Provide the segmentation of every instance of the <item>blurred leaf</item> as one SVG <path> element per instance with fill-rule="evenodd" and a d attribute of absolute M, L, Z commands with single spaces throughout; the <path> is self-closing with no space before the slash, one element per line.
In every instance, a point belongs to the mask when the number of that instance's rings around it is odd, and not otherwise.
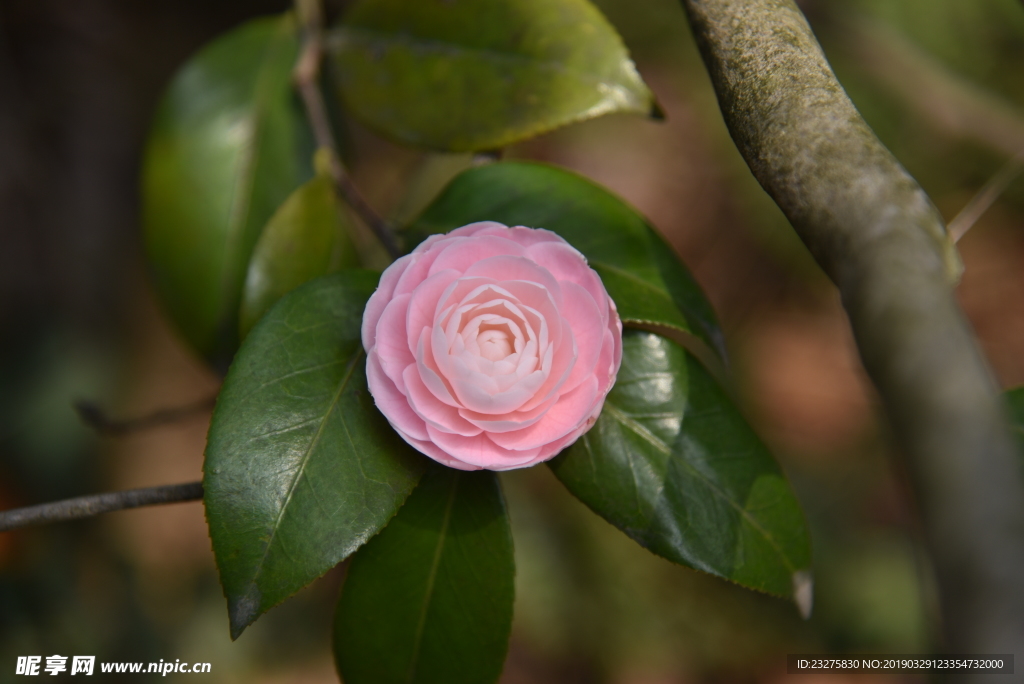
<path fill-rule="evenodd" d="M 697 335 L 725 359 L 723 339 L 712 308 L 684 265 L 637 211 L 605 189 L 578 175 L 556 167 L 530 162 L 501 162 L 468 170 L 456 177 L 438 198 L 403 234 L 410 248 L 431 234 L 446 232 L 471 222 L 487 220 L 552 230 L 564 238 L 587 257 L 589 264 L 599 273 L 624 322 L 650 322 Z"/>
<path fill-rule="evenodd" d="M 273 215 L 262 232 L 252 254 L 242 296 L 240 315 L 240 335 L 243 339 L 250 329 L 280 297 L 307 281 L 338 270 L 358 266 L 358 258 L 349 233 L 350 221 L 347 214 L 338 204 L 330 178 L 321 173 L 293 192 Z"/>
<path fill-rule="evenodd" d="M 453 178 L 470 168 L 480 165 L 481 155 L 470 153 L 425 153 L 405 182 L 401 196 L 390 218 L 392 225 L 403 226 L 414 220 L 438 195 Z"/>
<path fill-rule="evenodd" d="M 1021 448 L 1019 452 L 1024 463 L 1024 386 L 1007 391 L 1005 394 L 1010 411 L 1012 425 Z"/>
<path fill-rule="evenodd" d="M 426 460 L 392 431 L 367 390 L 360 326 L 366 301 L 379 282 L 376 272 L 349 270 L 312 281 L 281 299 L 251 331 L 227 374 L 210 427 L 204 472 L 206 512 L 221 580 L 228 601 L 233 638 L 262 614 L 351 554 L 386 524 L 418 481 Z"/>
<path fill-rule="evenodd" d="M 959 0 L 906 0 L 896 3 L 885 0 L 857 0 L 854 10 L 858 15 L 880 21 L 902 34 L 938 59 L 949 68 L 987 88 L 994 88 L 1018 103 L 1024 103 L 1024 89 L 1019 78 L 1013 76 L 1014 69 L 1005 66 L 1019 64 L 1024 54 L 1024 17 L 1019 0 L 987 0 L 983 2 L 963 2 Z M 836 8 L 849 10 L 844 3 L 837 3 Z M 909 81 L 905 87 L 917 86 L 917 82 Z"/>
<path fill-rule="evenodd" d="M 392 522 L 353 557 L 341 594 L 335 620 L 335 653 L 339 671 L 346 684 L 485 684 L 496 681 L 501 674 L 511 628 L 514 594 L 514 559 L 510 527 L 497 477 L 489 471 L 465 472 L 434 465 Z"/>
<path fill-rule="evenodd" d="M 588 506 L 646 548 L 670 560 L 729 579 L 741 585 L 782 596 L 792 596 L 794 583 L 810 565 L 809 537 L 799 504 L 770 454 L 705 369 L 676 344 L 657 335 L 639 331 L 625 331 L 622 367 L 595 426 L 549 464 L 559 479 Z"/>
<path fill-rule="evenodd" d="M 456 2 L 389 0 L 362 0 L 356 3 L 333 34 L 330 44 L 339 89 L 348 109 L 368 124 L 400 142 L 443 150 L 460 151 L 495 149 L 569 123 L 623 110 L 661 116 L 652 95 L 641 79 L 618 33 L 588 0 L 460 0 Z"/>
<path fill-rule="evenodd" d="M 179 70 L 164 97 L 148 141 L 143 168 L 143 220 L 147 253 L 158 293 L 186 339 L 206 357 L 225 366 L 237 347 L 239 303 L 249 258 L 262 228 L 275 210 L 309 174 L 308 162 L 311 152 L 305 121 L 296 109 L 289 78 L 298 51 L 295 22 L 289 15 L 252 21 L 212 42 Z"/>

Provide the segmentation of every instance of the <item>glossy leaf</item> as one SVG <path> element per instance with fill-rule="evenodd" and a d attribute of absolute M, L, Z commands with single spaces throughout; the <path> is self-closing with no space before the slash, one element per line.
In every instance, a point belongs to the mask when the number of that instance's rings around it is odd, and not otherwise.
<path fill-rule="evenodd" d="M 224 366 L 237 347 L 239 302 L 250 256 L 262 228 L 279 205 L 310 175 L 308 160 L 312 152 L 305 122 L 295 102 L 290 79 L 298 49 L 295 22 L 289 16 L 254 20 L 212 42 L 184 65 L 167 90 L 150 134 L 143 165 L 142 200 L 146 249 L 157 291 L 184 337 L 202 354 Z"/>
<path fill-rule="evenodd" d="M 243 338 L 264 313 L 282 296 L 305 282 L 338 270 L 358 266 L 358 259 L 350 234 L 349 216 L 338 203 L 329 177 L 319 174 L 294 192 L 273 215 L 262 232 L 252 254 L 244 287 L 240 313 L 240 334 Z"/>
<path fill-rule="evenodd" d="M 614 28 L 588 0 L 461 0 L 455 1 L 361 0 L 355 3 L 333 34 L 330 45 L 340 93 L 348 108 L 364 122 L 398 141 L 441 150 L 460 151 L 496 149 L 566 124 L 617 111 L 661 115 Z"/>
<path fill-rule="evenodd" d="M 485 220 L 552 230 L 562 236 L 586 256 L 591 266 L 599 273 L 624 322 L 651 322 L 697 335 L 724 359 L 724 344 L 713 310 L 687 269 L 637 211 L 607 190 L 576 174 L 552 166 L 528 162 L 502 162 L 467 170 L 454 179 L 439 197 L 404 233 L 410 249 L 432 233 L 442 233 L 472 222 Z"/>
<path fill-rule="evenodd" d="M 763 591 L 790 596 L 794 586 L 808 588 L 809 544 L 803 516 L 788 484 L 768 452 L 708 372 L 679 346 L 659 335 L 634 330 L 626 332 L 623 366 L 596 426 L 551 464 L 554 470 L 576 496 L 643 545 L 664 557 Z M 710 346 L 721 351 L 721 337 L 710 306 L 684 267 L 636 211 L 606 191 L 575 174 L 539 164 L 507 162 L 474 169 L 460 175 L 406 232 L 409 244 L 473 221 L 488 220 L 552 229 L 581 251 L 601 276 L 626 325 L 654 327 L 666 335 L 679 331 L 698 335 Z"/>
<path fill-rule="evenodd" d="M 364 355 L 359 334 L 364 305 L 379 281 L 375 272 L 349 270 L 312 281 L 281 299 L 250 332 L 230 368 L 220 394 L 209 432 L 204 473 L 206 513 L 222 585 L 228 600 L 233 638 L 269 609 L 334 566 L 379 531 L 396 512 L 418 480 L 427 461 L 394 432 L 376 408 L 366 386 Z"/>
<path fill-rule="evenodd" d="M 809 538 L 802 513 L 789 485 L 770 454 L 705 369 L 676 344 L 660 336 L 640 331 L 625 331 L 622 368 L 595 426 L 549 464 L 559 479 L 588 506 L 646 548 L 670 560 L 729 579 L 744 586 L 779 595 L 792 597 L 794 585 L 805 583 L 810 562 Z"/>
<path fill-rule="evenodd" d="M 348 570 L 335 617 L 335 654 L 339 672 L 346 684 L 489 684 L 500 676 L 510 634 L 514 595 L 514 561 L 510 527 L 496 474 L 486 471 L 466 472 L 434 465 L 391 523 L 355 555 Z"/>

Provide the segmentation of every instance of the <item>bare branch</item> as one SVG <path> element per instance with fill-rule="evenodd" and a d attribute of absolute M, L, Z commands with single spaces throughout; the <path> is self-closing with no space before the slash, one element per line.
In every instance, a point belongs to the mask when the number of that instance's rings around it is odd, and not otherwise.
<path fill-rule="evenodd" d="M 866 369 L 878 389 L 893 430 L 907 457 L 940 587 L 947 647 L 962 653 L 1022 653 L 1024 647 L 1024 487 L 1001 396 L 952 294 L 959 261 L 940 217 L 924 192 L 873 134 L 838 83 L 803 15 L 791 0 L 682 0 L 733 140 L 759 182 L 776 201 L 817 260 L 839 288 Z"/>
<path fill-rule="evenodd" d="M 198 500 L 203 498 L 203 487 L 201 482 L 187 483 L 129 490 L 86 496 L 0 512 L 0 532 L 30 526 L 90 517 L 107 512 L 140 507 Z"/>
<path fill-rule="evenodd" d="M 85 401 L 76 401 L 74 407 L 81 420 L 101 434 L 119 436 L 177 422 L 213 409 L 216 403 L 216 395 L 192 403 L 156 411 L 147 415 L 119 420 L 110 418 L 103 409 L 93 402 Z"/>
<path fill-rule="evenodd" d="M 1004 164 L 1000 169 L 971 199 L 964 207 L 948 224 L 948 229 L 953 240 L 958 242 L 992 205 L 1019 175 L 1024 168 L 1024 148 L 1011 159 Z"/>
<path fill-rule="evenodd" d="M 318 0 L 300 0 L 295 4 L 304 23 L 304 38 L 303 47 L 293 73 L 293 82 L 304 104 L 309 122 L 318 148 L 327 150 L 329 154 L 329 168 L 336 192 L 352 209 L 375 235 L 393 260 L 403 254 L 389 225 L 369 204 L 352 181 L 340 158 L 319 83 L 319 75 L 324 53 L 323 40 L 322 13 Z"/>

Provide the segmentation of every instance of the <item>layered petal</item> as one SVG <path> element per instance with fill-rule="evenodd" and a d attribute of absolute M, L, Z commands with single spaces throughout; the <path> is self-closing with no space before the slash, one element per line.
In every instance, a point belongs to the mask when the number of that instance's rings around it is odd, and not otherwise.
<path fill-rule="evenodd" d="M 503 470 L 528 466 L 553 457 L 594 424 L 621 363 L 621 321 L 599 278 L 580 253 L 552 231 L 482 221 L 430 238 L 386 270 L 364 313 L 362 337 L 367 353 L 367 380 L 378 407 L 404 440 L 429 457 L 452 468 Z"/>
<path fill-rule="evenodd" d="M 561 396 L 539 421 L 521 430 L 491 434 L 491 438 L 498 445 L 508 449 L 521 450 L 537 448 L 560 439 L 573 431 L 590 415 L 598 395 L 598 379 L 590 375 L 582 384 L 572 391 Z"/>
<path fill-rule="evenodd" d="M 367 379 L 376 405 L 392 425 L 392 426 L 416 439 L 427 440 L 426 424 L 412 409 L 407 398 L 398 389 L 382 370 L 375 350 L 371 350 L 367 355 Z"/>

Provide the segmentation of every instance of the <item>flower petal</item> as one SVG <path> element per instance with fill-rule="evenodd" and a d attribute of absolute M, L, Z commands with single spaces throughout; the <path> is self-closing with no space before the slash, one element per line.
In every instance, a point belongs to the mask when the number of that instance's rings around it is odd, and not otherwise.
<path fill-rule="evenodd" d="M 483 430 L 461 416 L 459 410 L 442 402 L 428 389 L 421 378 L 416 365 L 410 365 L 405 369 L 404 378 L 405 384 L 408 391 L 408 403 L 413 411 L 428 425 L 444 432 L 458 434 L 464 436 L 475 436 Z"/>
<path fill-rule="evenodd" d="M 422 381 L 432 394 L 441 401 L 451 406 L 460 407 L 460 403 L 455 398 L 450 383 L 445 381 L 430 350 L 431 346 L 431 334 L 438 332 L 437 328 L 430 330 L 424 330 L 421 335 L 416 354 L 417 367 Z"/>
<path fill-rule="evenodd" d="M 384 310 L 377 323 L 375 335 L 376 343 L 372 349 L 376 352 L 383 370 L 404 394 L 405 392 L 402 374 L 406 366 L 416 362 L 407 342 L 406 327 L 406 311 L 411 295 L 407 294 L 393 298 Z"/>
<path fill-rule="evenodd" d="M 590 414 L 598 397 L 598 380 L 593 376 L 589 376 L 581 385 L 571 392 L 560 396 L 557 402 L 546 412 L 541 420 L 521 430 L 490 434 L 491 439 L 498 445 L 509 449 L 522 450 L 539 448 L 548 443 L 556 441 L 578 428 Z"/>
<path fill-rule="evenodd" d="M 446 236 L 466 237 L 476 235 L 492 235 L 490 234 L 504 235 L 508 228 L 505 224 L 492 221 L 482 221 L 469 224 L 453 230 L 446 234 Z"/>
<path fill-rule="evenodd" d="M 593 374 L 607 333 L 607 313 L 603 320 L 597 303 L 584 288 L 574 283 L 563 283 L 565 302 L 562 312 L 573 334 L 577 348 L 577 355 L 572 372 L 560 390 L 564 393 L 570 391 L 580 385 L 583 380 Z"/>
<path fill-rule="evenodd" d="M 522 429 L 535 423 L 542 418 L 545 412 L 557 401 L 559 397 L 552 397 L 547 402 L 536 407 L 530 411 L 516 411 L 500 416 L 476 413 L 467 409 L 460 409 L 460 413 L 465 419 L 489 433 L 499 433 Z"/>
<path fill-rule="evenodd" d="M 452 269 L 464 274 L 473 265 L 493 257 L 504 256 L 523 257 L 525 250 L 522 246 L 510 240 L 497 236 L 478 236 L 457 238 L 448 243 L 438 253 L 430 269 L 430 275 L 441 270 Z"/>
<path fill-rule="evenodd" d="M 449 467 L 460 470 L 469 471 L 482 470 L 481 466 L 475 465 L 458 460 L 447 453 L 441 448 L 429 440 L 418 440 L 407 435 L 400 430 L 395 429 L 399 435 L 409 444 L 414 448 L 435 461 Z"/>
<path fill-rule="evenodd" d="M 556 306 L 561 306 L 561 289 L 558 282 L 550 272 L 530 259 L 520 256 L 492 256 L 476 262 L 469 266 L 464 273 L 464 277 L 487 277 L 499 282 L 514 281 L 519 280 L 537 284 L 547 289 Z"/>
<path fill-rule="evenodd" d="M 567 244 L 564 239 L 554 232 L 541 228 L 530 228 L 522 226 L 516 226 L 509 228 L 505 228 L 504 236 L 526 247 L 541 243 Z M 495 234 L 492 227 L 479 231 L 480 235 Z"/>
<path fill-rule="evenodd" d="M 549 348 L 542 367 L 547 373 L 546 383 L 538 388 L 533 399 L 523 404 L 519 409 L 528 411 L 546 401 L 551 397 L 557 395 L 570 375 L 574 367 L 577 354 L 577 349 L 573 335 L 572 330 L 565 326 L 562 343 L 556 348 Z"/>
<path fill-rule="evenodd" d="M 608 296 L 599 275 L 588 265 L 585 257 L 578 250 L 566 243 L 541 243 L 527 249 L 527 256 L 549 271 L 560 283 L 569 282 L 574 283 L 584 288 L 593 298 L 595 302 L 603 302 Z M 606 312 L 602 311 L 602 317 L 606 316 Z"/>
<path fill-rule="evenodd" d="M 513 451 L 499 447 L 483 433 L 473 437 L 465 437 L 441 432 L 427 426 L 432 441 L 449 455 L 468 465 L 493 470 L 505 470 L 523 466 L 536 459 L 539 449 L 524 451 Z"/>
<path fill-rule="evenodd" d="M 447 295 L 445 293 L 454 287 L 459 275 L 455 270 L 444 270 L 424 280 L 411 294 L 407 306 L 407 320 L 406 327 L 408 348 L 411 350 L 416 348 L 423 330 L 431 328 L 435 323 L 435 317 L 439 306 Z"/>
<path fill-rule="evenodd" d="M 506 390 L 493 392 L 487 391 L 494 380 L 480 373 L 471 372 L 463 367 L 456 365 L 457 373 L 447 376 L 462 406 L 476 412 L 494 415 L 502 415 L 517 410 L 533 398 L 546 379 L 545 374 L 541 371 L 533 371 Z"/>
<path fill-rule="evenodd" d="M 367 355 L 367 365 L 366 369 L 368 386 L 376 405 L 395 429 L 403 432 L 417 439 L 424 440 L 428 439 L 425 422 L 412 410 L 407 399 L 381 368 L 378 357 L 375 350 L 371 350 Z"/>
<path fill-rule="evenodd" d="M 481 221 L 427 239 L 385 271 L 379 286 L 366 305 L 361 333 L 367 353 L 367 379 L 375 401 L 401 438 L 429 457 L 452 468 L 504 470 L 528 466 L 556 455 L 594 425 L 621 364 L 621 320 L 599 277 L 577 250 L 551 231 Z"/>
<path fill-rule="evenodd" d="M 378 320 L 393 297 L 398 281 L 414 259 L 412 255 L 406 255 L 393 262 L 383 273 L 377 288 L 371 295 L 364 310 L 361 328 L 361 337 L 364 349 L 368 351 L 375 345 L 375 333 Z"/>

